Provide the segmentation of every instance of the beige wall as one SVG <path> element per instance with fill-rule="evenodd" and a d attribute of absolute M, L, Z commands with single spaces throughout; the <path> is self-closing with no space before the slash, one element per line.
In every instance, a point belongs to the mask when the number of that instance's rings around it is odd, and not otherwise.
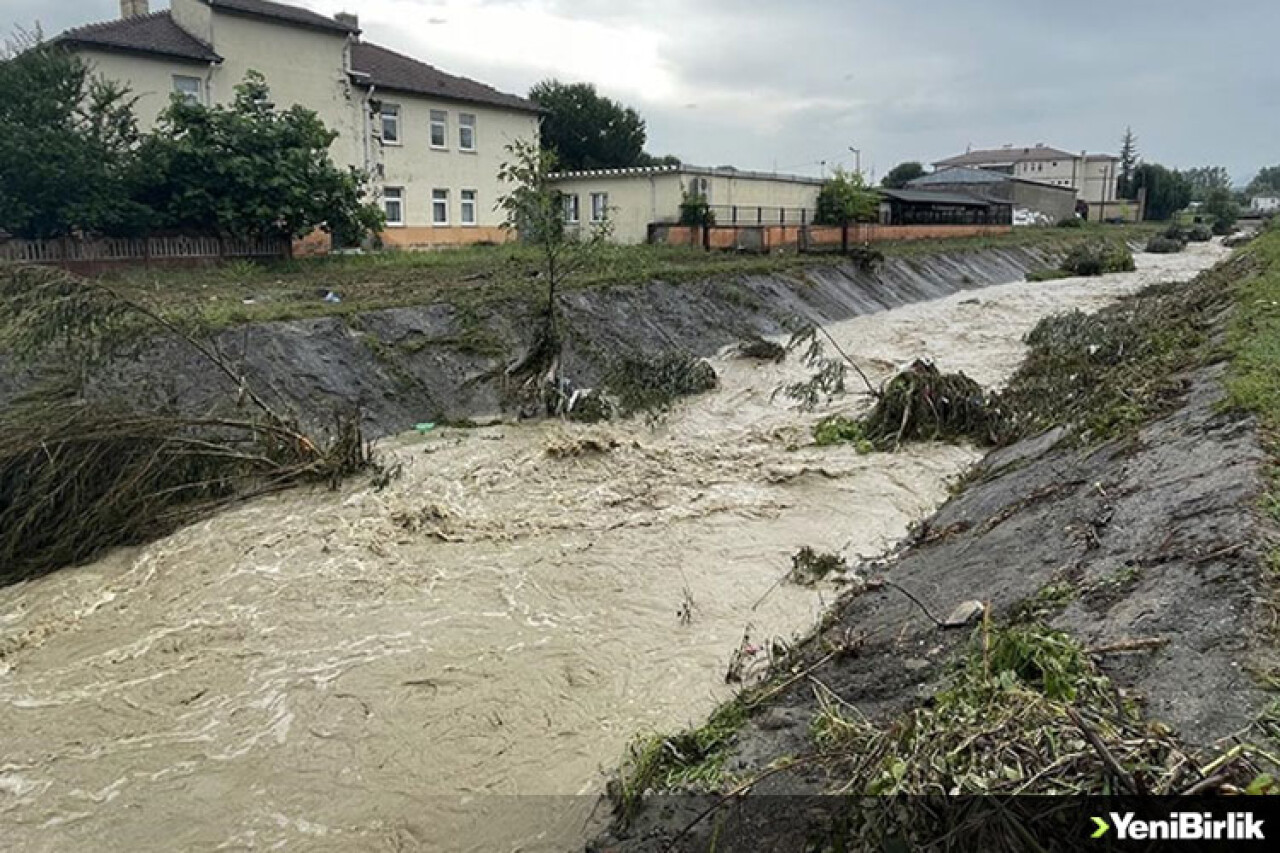
<path fill-rule="evenodd" d="M 126 84 L 137 98 L 135 110 L 141 129 L 151 129 L 158 116 L 169 105 L 174 86 L 174 75 L 198 77 L 202 80 L 202 90 L 207 93 L 214 73 L 213 66 L 204 63 L 146 57 L 138 55 L 92 50 L 80 50 L 79 54 L 90 64 L 95 73 L 107 79 Z"/>
<path fill-rule="evenodd" d="M 252 69 L 266 76 L 274 102 L 282 109 L 298 103 L 317 112 L 327 127 L 340 134 L 329 150 L 335 162 L 364 166 L 362 93 L 351 86 L 348 79 L 349 61 L 348 37 L 343 34 L 278 24 L 265 20 L 214 12 L 212 21 L 214 50 L 224 59 L 215 74 L 213 98 L 225 104 L 234 98 L 234 89 Z"/>
<path fill-rule="evenodd" d="M 431 99 L 421 96 L 384 90 L 373 93 L 384 105 L 397 105 L 400 109 L 400 140 L 398 144 L 374 144 L 375 159 L 381 162 L 384 174 L 381 185 L 404 188 L 405 227 L 432 229 L 432 190 L 439 189 L 449 190 L 449 228 L 467 230 L 461 223 L 461 191 L 474 189 L 477 194 L 477 225 L 469 230 L 497 228 L 505 218 L 494 206 L 507 189 L 498 179 L 499 168 L 510 157 L 507 146 L 517 139 L 537 139 L 538 119 L 536 114 Z M 430 142 L 430 114 L 432 110 L 445 111 L 447 120 L 447 146 L 443 149 L 432 148 Z M 475 152 L 459 149 L 459 115 L 464 113 L 476 116 Z M 465 242 L 465 236 L 441 233 L 439 243 Z M 430 232 L 412 243 L 432 242 Z M 492 233 L 486 232 L 475 239 L 492 240 Z"/>
<path fill-rule="evenodd" d="M 746 208 L 765 207 L 801 208 L 811 211 L 815 209 L 820 185 L 764 178 L 717 175 L 708 177 L 710 191 L 708 197 L 709 203 L 715 206 L 737 206 Z M 683 184 L 686 188 L 696 175 L 682 175 Z"/>
<path fill-rule="evenodd" d="M 1051 160 L 1026 161 L 1015 164 L 1013 173 L 1015 177 L 1077 189 L 1080 200 L 1091 203 L 1116 200 L 1116 182 L 1118 171 L 1118 163 L 1107 160 L 1082 159 L 1078 156 L 1055 161 Z"/>
<path fill-rule="evenodd" d="M 556 183 L 562 193 L 578 196 L 581 227 L 590 227 L 591 194 L 601 192 L 608 193 L 609 213 L 613 241 L 622 244 L 638 244 L 647 241 L 649 223 L 673 223 L 679 221 L 680 203 L 695 179 L 704 178 L 708 181 L 709 203 L 715 206 L 741 206 L 740 216 L 744 221 L 754 217 L 756 207 L 776 208 L 803 209 L 812 211 L 816 205 L 819 185 L 777 179 L 716 174 L 691 174 L 672 171 L 646 175 L 604 175 L 562 178 Z M 723 211 L 716 210 L 720 220 L 728 220 Z"/>
<path fill-rule="evenodd" d="M 579 200 L 580 228 L 587 229 L 591 226 L 591 197 L 593 193 L 608 193 L 608 216 L 612 231 L 612 241 L 625 244 L 637 244 L 646 242 L 648 223 L 656 221 L 670 221 L 670 217 L 677 216 L 681 195 L 680 175 L 674 172 L 649 175 L 615 176 L 595 176 L 562 179 L 556 182 L 560 191 L 567 195 L 577 195 Z"/>

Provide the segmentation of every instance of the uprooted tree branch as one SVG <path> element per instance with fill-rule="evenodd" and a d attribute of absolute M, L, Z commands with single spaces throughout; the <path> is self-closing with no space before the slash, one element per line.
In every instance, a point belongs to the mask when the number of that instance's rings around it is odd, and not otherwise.
<path fill-rule="evenodd" d="M 0 350 L 16 363 L 30 365 L 38 381 L 0 413 L 0 583 L 86 560 L 108 547 L 146 541 L 234 502 L 306 482 L 335 483 L 370 462 L 356 413 L 335 414 L 333 432 L 324 439 L 308 433 L 293 419 L 273 408 L 251 385 L 243 371 L 221 353 L 196 324 L 170 317 L 122 296 L 103 284 L 45 268 L 13 266 L 0 269 Z M 161 338 L 177 341 L 229 380 L 228 398 L 197 414 L 121 398 L 91 385 L 93 369 Z"/>

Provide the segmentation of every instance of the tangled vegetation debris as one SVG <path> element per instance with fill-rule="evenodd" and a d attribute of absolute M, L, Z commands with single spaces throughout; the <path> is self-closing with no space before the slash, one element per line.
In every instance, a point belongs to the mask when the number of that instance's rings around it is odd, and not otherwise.
<path fill-rule="evenodd" d="M 793 583 L 806 586 L 811 586 L 834 574 L 846 572 L 849 567 L 845 559 L 838 554 L 818 552 L 808 546 L 804 546 L 791 557 L 792 567 L 787 576 L 788 580 Z"/>
<path fill-rule="evenodd" d="M 1066 277 L 1077 276 L 1091 277 L 1110 273 L 1134 271 L 1137 265 L 1128 246 L 1120 242 L 1104 240 L 1077 244 L 1071 246 L 1058 268 L 1031 272 L 1026 278 L 1030 281 L 1043 281 Z"/>
<path fill-rule="evenodd" d="M 1157 236 L 1150 239 L 1145 246 L 1145 252 L 1155 254 L 1175 254 L 1183 251 L 1186 245 L 1181 238 L 1166 236 Z"/>
<path fill-rule="evenodd" d="M 865 438 L 878 448 L 896 448 L 906 441 L 929 441 L 967 438 L 980 443 L 990 443 L 998 418 L 996 409 L 981 386 L 963 373 L 943 373 L 930 363 L 918 360 L 890 380 L 879 393 L 874 407 L 862 422 Z"/>
<path fill-rule="evenodd" d="M 706 360 L 684 352 L 669 352 L 628 354 L 621 356 L 612 363 L 606 374 L 604 383 L 609 392 L 616 400 L 619 410 L 625 415 L 647 412 L 658 415 L 666 411 L 679 398 L 712 390 L 718 386 L 719 380 L 714 368 Z"/>
<path fill-rule="evenodd" d="M 750 359 L 761 361 L 781 362 L 785 360 L 787 353 L 787 348 L 781 344 L 756 336 L 740 341 L 736 349 L 737 356 L 741 358 Z"/>
<path fill-rule="evenodd" d="M 232 502 L 306 482 L 334 483 L 370 463 L 370 451 L 362 439 L 358 413 L 336 413 L 330 436 L 308 435 L 295 421 L 274 411 L 251 387 L 244 376 L 191 328 L 120 296 L 103 285 L 50 269 L 17 266 L 0 269 L 0 302 L 6 309 L 0 323 L 0 346 L 19 361 L 45 367 L 46 382 L 6 407 L 0 420 L 0 581 L 11 581 L 85 560 L 111 546 L 142 542 L 167 533 Z M 198 417 L 86 393 L 84 382 L 90 365 L 143 340 L 165 335 L 185 344 L 226 374 L 236 390 L 222 408 Z"/>

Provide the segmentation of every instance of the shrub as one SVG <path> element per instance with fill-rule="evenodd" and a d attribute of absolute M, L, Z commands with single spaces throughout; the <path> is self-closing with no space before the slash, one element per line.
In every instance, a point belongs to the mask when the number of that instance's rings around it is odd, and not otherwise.
<path fill-rule="evenodd" d="M 1077 216 L 1071 215 L 1073 216 L 1065 217 L 1057 222 L 1057 227 L 1064 228 L 1082 228 L 1084 224 L 1083 220 Z"/>
<path fill-rule="evenodd" d="M 1074 276 L 1094 276 L 1106 273 L 1133 271 L 1136 267 L 1132 254 L 1126 245 L 1118 243 L 1096 243 L 1075 245 L 1068 253 L 1060 268 Z"/>
<path fill-rule="evenodd" d="M 684 226 L 690 226 L 707 227 L 715 225 L 715 216 L 706 197 L 701 194 L 693 192 L 686 192 L 680 204 L 680 224 Z"/>
<path fill-rule="evenodd" d="M 1212 232 L 1214 235 L 1223 236 L 1229 235 L 1235 231 L 1234 222 L 1222 220 L 1216 220 L 1212 226 Z"/>
<path fill-rule="evenodd" d="M 1190 242 L 1208 242 L 1213 235 L 1211 229 L 1202 224 L 1197 224 L 1186 232 L 1185 239 Z"/>
<path fill-rule="evenodd" d="M 1186 247 L 1182 240 L 1165 236 L 1157 236 L 1150 239 L 1145 248 L 1145 252 L 1156 254 L 1168 254 L 1179 253 Z"/>
<path fill-rule="evenodd" d="M 1180 224 L 1173 222 L 1165 229 L 1160 236 L 1169 239 L 1181 241 L 1185 242 L 1187 238 L 1187 233 Z"/>

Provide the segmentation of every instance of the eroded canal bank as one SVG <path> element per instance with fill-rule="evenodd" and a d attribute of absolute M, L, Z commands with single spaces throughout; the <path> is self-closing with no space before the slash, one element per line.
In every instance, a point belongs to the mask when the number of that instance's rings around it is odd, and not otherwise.
<path fill-rule="evenodd" d="M 389 441 L 383 453 L 404 472 L 381 491 L 364 482 L 335 493 L 299 492 L 254 502 L 140 549 L 121 550 L 90 566 L 0 590 L 0 728 L 8 734 L 0 772 L 0 822 L 10 843 L 22 849 L 261 849 L 283 844 L 309 849 L 566 849 L 581 840 L 590 796 L 512 812 L 485 805 L 490 794 L 593 794 L 635 732 L 686 725 L 725 698 L 724 668 L 749 625 L 752 638 L 790 637 L 808 630 L 836 590 L 773 587 L 803 544 L 854 556 L 881 552 L 944 499 L 948 482 L 978 458 L 975 450 L 944 444 L 862 457 L 850 448 L 814 448 L 808 430 L 824 414 L 861 405 L 850 397 L 815 413 L 798 414 L 773 390 L 804 375 L 804 367 L 716 358 L 722 388 L 682 404 L 663 424 L 501 426 Z M 1022 356 L 1021 336 L 1043 315 L 1072 308 L 1091 310 L 1154 281 L 1188 277 L 1223 256 L 1218 246 L 1194 246 L 1178 256 L 1140 256 L 1138 273 L 995 286 L 833 323 L 831 333 L 879 379 L 920 356 L 994 386 L 1010 374 Z M 687 600 L 693 607 L 687 626 L 676 615 Z"/>

